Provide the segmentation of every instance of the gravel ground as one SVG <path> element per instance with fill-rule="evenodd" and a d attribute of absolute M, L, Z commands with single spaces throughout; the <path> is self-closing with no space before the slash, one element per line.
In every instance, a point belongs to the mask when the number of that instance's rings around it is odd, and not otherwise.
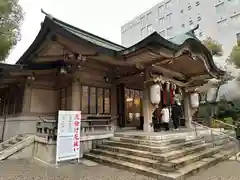
<path fill-rule="evenodd" d="M 240 162 L 238 161 L 226 161 L 221 163 L 216 165 L 217 166 L 212 167 L 205 171 L 201 172 L 195 176 L 188 179 L 189 180 L 240 180 Z"/>
<path fill-rule="evenodd" d="M 57 168 L 45 165 L 36 161 L 32 160 L 9 160 L 0 162 L 0 180 L 153 180 L 155 179 L 126 171 L 108 167 L 98 164 L 93 166 L 89 166 L 82 164 L 68 164 L 62 165 Z M 240 180 L 240 162 L 231 161 L 227 161 L 205 171 L 200 173 L 197 175 L 188 179 L 189 180 Z"/>
<path fill-rule="evenodd" d="M 88 166 L 81 164 L 74 164 L 62 165 L 58 168 L 48 166 L 32 160 L 26 161 L 28 160 L 8 160 L 0 163 L 0 180 L 154 180 L 154 179 L 126 171 L 107 167 L 102 165 Z"/>

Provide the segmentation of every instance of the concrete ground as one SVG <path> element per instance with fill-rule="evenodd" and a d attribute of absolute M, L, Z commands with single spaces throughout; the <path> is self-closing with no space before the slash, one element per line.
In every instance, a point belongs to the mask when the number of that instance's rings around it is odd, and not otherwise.
<path fill-rule="evenodd" d="M 152 180 L 154 179 L 126 171 L 116 169 L 97 164 L 87 164 L 89 165 L 81 164 L 66 164 L 62 165 L 57 168 L 42 164 L 34 160 L 8 160 L 0 162 L 0 180 Z"/>
<path fill-rule="evenodd" d="M 126 171 L 108 167 L 102 165 L 96 164 L 89 162 L 82 162 L 85 164 L 63 164 L 57 168 L 46 165 L 39 162 L 35 160 L 8 160 L 0 162 L 0 180 L 154 180 L 154 179 Z M 240 180 L 240 162 L 232 161 L 227 161 L 207 170 L 208 171 L 202 172 L 195 176 L 188 179 L 189 180 Z"/>

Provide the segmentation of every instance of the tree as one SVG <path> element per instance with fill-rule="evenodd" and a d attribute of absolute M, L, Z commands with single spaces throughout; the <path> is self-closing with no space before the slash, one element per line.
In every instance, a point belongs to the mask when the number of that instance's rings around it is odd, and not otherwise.
<path fill-rule="evenodd" d="M 228 59 L 229 62 L 234 64 L 236 67 L 236 68 L 240 68 L 240 41 L 239 41 L 238 40 L 237 45 L 234 46 L 230 55 Z"/>
<path fill-rule="evenodd" d="M 21 7 L 18 3 L 18 0 L 0 0 L 0 61 L 4 61 L 5 59 L 8 55 L 12 47 L 17 44 L 17 43 L 20 39 L 20 26 L 23 19 L 23 12 Z"/>
<path fill-rule="evenodd" d="M 218 42 L 214 40 L 210 37 L 207 37 L 205 41 L 204 39 L 202 43 L 209 49 L 213 56 L 222 56 L 223 52 L 223 50 L 222 45 Z"/>

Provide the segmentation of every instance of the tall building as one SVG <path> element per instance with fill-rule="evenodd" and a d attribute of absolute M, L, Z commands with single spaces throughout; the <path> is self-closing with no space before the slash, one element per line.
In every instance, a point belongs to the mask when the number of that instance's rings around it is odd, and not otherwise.
<path fill-rule="evenodd" d="M 232 48 L 235 44 L 237 39 L 236 36 L 239 37 L 238 33 L 240 32 L 240 0 L 164 0 L 145 12 L 141 14 L 126 24 L 122 26 L 121 31 L 122 37 L 121 35 L 122 46 L 130 46 L 134 44 L 143 39 L 154 31 L 158 32 L 159 34 L 168 39 L 173 37 L 178 34 L 185 32 L 189 30 L 198 24 L 201 26 L 196 32 L 196 34 L 199 39 L 203 39 L 209 36 L 218 41 L 223 45 L 224 50 L 224 54 L 228 55 Z"/>

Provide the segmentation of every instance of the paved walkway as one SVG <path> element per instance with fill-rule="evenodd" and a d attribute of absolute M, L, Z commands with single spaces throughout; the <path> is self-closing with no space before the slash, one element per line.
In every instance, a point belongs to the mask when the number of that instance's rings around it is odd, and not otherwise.
<path fill-rule="evenodd" d="M 73 164 L 63 165 L 58 168 L 53 167 L 42 164 L 33 160 L 9 160 L 0 162 L 0 180 L 154 180 L 154 179 L 126 171 L 116 169 L 97 164 L 97 165 L 92 166 L 81 164 Z"/>
<path fill-rule="evenodd" d="M 108 167 L 102 165 L 96 164 L 90 164 L 92 163 L 86 165 L 82 164 L 73 164 L 63 165 L 58 168 L 56 168 L 42 164 L 33 160 L 9 160 L 0 162 L 0 180 L 153 180 L 155 179 L 126 171 Z M 200 173 L 194 177 L 189 178 L 188 180 L 240 180 L 240 162 L 231 161 L 227 161 L 205 171 Z"/>

